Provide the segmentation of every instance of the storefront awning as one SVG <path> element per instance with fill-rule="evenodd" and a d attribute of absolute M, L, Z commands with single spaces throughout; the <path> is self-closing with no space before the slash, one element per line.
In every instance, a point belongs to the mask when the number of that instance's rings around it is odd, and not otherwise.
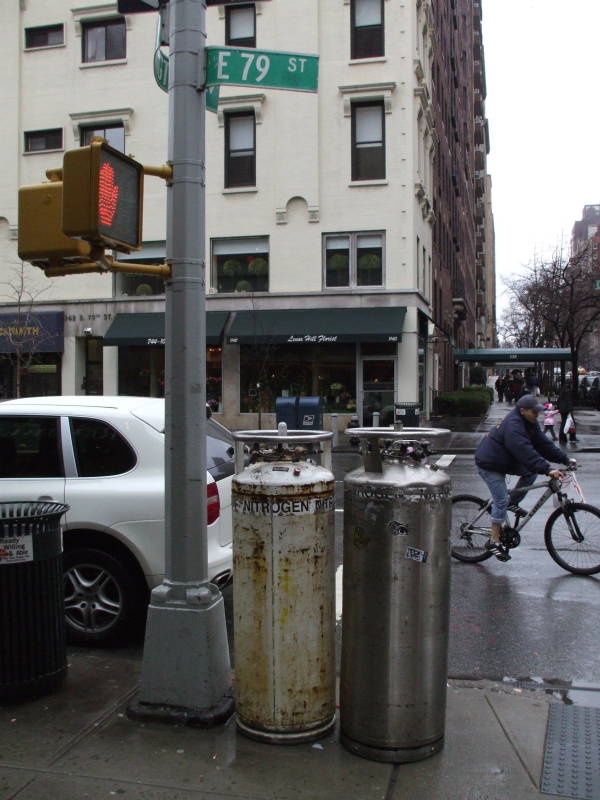
<path fill-rule="evenodd" d="M 522 363 L 533 363 L 553 361 L 565 361 L 571 359 L 571 351 L 567 348 L 495 348 L 491 349 L 478 349 L 456 350 L 453 355 L 456 362 L 476 362 L 482 364 L 509 364 L 513 362 Z"/>
<path fill-rule="evenodd" d="M 241 311 L 237 312 L 227 335 L 227 342 L 232 343 L 258 344 L 271 343 L 317 343 L 380 342 L 401 342 L 406 307 L 378 307 L 376 308 L 328 308 L 308 309 Z"/>
<path fill-rule="evenodd" d="M 105 334 L 103 344 L 107 346 L 121 345 L 126 346 L 148 346 L 165 344 L 165 314 L 161 312 L 145 312 L 141 313 L 127 313 L 117 314 Z M 211 345 L 221 345 L 222 332 L 228 315 L 227 311 L 209 311 L 206 315 L 206 344 Z"/>

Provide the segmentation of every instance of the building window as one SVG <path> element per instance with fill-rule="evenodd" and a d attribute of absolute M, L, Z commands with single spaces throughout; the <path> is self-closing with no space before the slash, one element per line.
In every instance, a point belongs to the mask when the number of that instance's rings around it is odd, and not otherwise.
<path fill-rule="evenodd" d="M 93 137 L 100 137 L 105 138 L 109 145 L 123 153 L 125 149 L 125 133 L 123 125 L 117 124 L 118 125 L 97 126 L 80 128 L 80 142 L 82 146 L 86 146 L 90 144 Z"/>
<path fill-rule="evenodd" d="M 122 18 L 105 21 L 98 21 L 82 24 L 82 60 L 86 63 L 100 62 L 118 59 L 124 59 L 126 55 L 126 45 L 125 22 Z"/>
<path fill-rule="evenodd" d="M 277 396 L 315 396 L 323 398 L 323 411 L 356 414 L 356 348 L 354 344 L 292 344 L 259 343 L 240 345 L 240 412 L 272 412 Z"/>
<path fill-rule="evenodd" d="M 249 238 L 213 240 L 212 246 L 213 284 L 219 293 L 244 292 L 266 292 L 269 288 L 269 238 Z"/>
<path fill-rule="evenodd" d="M 352 181 L 359 181 L 385 178 L 385 147 L 384 104 L 380 101 L 357 103 L 352 103 Z"/>
<path fill-rule="evenodd" d="M 255 118 L 254 113 L 247 111 L 227 114 L 225 118 L 225 187 L 232 187 L 255 186 L 256 182 Z"/>
<path fill-rule="evenodd" d="M 383 286 L 384 233 L 347 233 L 343 234 L 325 235 L 324 240 L 325 288 L 348 288 L 372 286 Z"/>
<path fill-rule="evenodd" d="M 63 145 L 63 131 L 60 127 L 59 129 L 50 129 L 46 130 L 25 132 L 24 139 L 25 152 L 38 152 L 42 151 L 62 149 Z"/>
<path fill-rule="evenodd" d="M 256 44 L 255 17 L 255 8 L 253 3 L 248 5 L 230 6 L 226 6 L 226 20 L 225 41 L 226 45 L 238 47 L 255 48 Z"/>
<path fill-rule="evenodd" d="M 351 7 L 351 59 L 360 59 L 384 56 L 384 19 L 383 0 L 352 0 Z"/>
<path fill-rule="evenodd" d="M 64 44 L 64 28 L 63 24 L 56 24 L 25 29 L 25 48 L 30 49 L 60 45 Z"/>

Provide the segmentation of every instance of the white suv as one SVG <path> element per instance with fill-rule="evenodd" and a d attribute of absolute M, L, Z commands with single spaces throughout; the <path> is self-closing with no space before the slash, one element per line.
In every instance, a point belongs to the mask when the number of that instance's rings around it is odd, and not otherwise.
<path fill-rule="evenodd" d="M 164 524 L 164 399 L 116 396 L 62 396 L 18 399 L 0 403 L 0 501 L 49 500 L 66 503 L 70 507 L 63 519 L 66 622 L 70 639 L 84 644 L 123 640 L 143 619 L 150 589 L 163 581 L 165 557 Z M 232 566 L 231 481 L 234 470 L 234 447 L 230 432 L 213 419 L 207 419 L 207 469 L 208 551 L 209 578 L 223 586 L 228 580 Z"/>

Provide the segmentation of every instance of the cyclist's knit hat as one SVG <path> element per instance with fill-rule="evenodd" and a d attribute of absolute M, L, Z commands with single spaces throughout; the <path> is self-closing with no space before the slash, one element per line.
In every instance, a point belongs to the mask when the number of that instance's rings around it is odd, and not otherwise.
<path fill-rule="evenodd" d="M 516 403 L 516 407 L 520 409 L 532 409 L 536 411 L 540 412 L 544 410 L 544 406 L 538 402 L 536 398 L 532 395 L 528 394 L 521 397 Z"/>

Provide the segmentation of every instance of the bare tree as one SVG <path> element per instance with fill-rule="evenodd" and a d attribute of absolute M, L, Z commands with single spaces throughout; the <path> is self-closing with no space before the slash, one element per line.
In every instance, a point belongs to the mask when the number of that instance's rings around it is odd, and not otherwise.
<path fill-rule="evenodd" d="M 15 395 L 18 399 L 21 395 L 21 379 L 22 375 L 34 361 L 43 343 L 53 337 L 52 333 L 46 330 L 36 312 L 35 303 L 47 287 L 34 287 L 27 277 L 25 262 L 21 262 L 21 266 L 14 269 L 12 279 L 0 283 L 5 289 L 2 299 L 11 304 L 10 322 L 2 327 L 2 336 L 11 347 L 11 351 L 3 355 L 15 368 Z"/>
<path fill-rule="evenodd" d="M 509 316 L 513 323 L 512 330 L 518 330 L 520 336 L 530 337 L 528 346 L 558 346 L 570 349 L 573 379 L 573 395 L 577 392 L 577 373 L 582 343 L 586 335 L 593 330 L 600 317 L 600 292 L 596 288 L 596 283 L 600 278 L 600 271 L 596 260 L 592 258 L 592 246 L 585 246 L 569 258 L 564 257 L 562 248 L 558 248 L 549 260 L 537 260 L 528 267 L 525 276 L 506 281 L 513 300 Z"/>

